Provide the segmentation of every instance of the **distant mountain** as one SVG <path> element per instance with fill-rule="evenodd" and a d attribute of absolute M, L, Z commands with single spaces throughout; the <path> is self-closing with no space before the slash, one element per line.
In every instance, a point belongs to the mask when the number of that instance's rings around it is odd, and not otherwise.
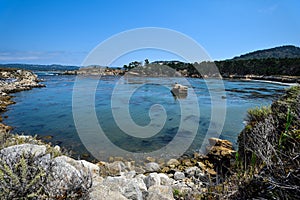
<path fill-rule="evenodd" d="M 73 70 L 77 70 L 80 68 L 77 66 L 68 66 L 55 64 L 49 65 L 30 64 L 0 64 L 0 68 L 13 68 L 24 69 L 34 71 L 64 71 L 69 70 L 67 71 Z"/>
<path fill-rule="evenodd" d="M 235 60 L 239 60 L 258 59 L 277 58 L 300 58 L 300 48 L 295 46 L 289 45 L 285 45 L 287 46 L 282 46 L 268 49 L 255 51 L 236 57 L 232 58 Z"/>

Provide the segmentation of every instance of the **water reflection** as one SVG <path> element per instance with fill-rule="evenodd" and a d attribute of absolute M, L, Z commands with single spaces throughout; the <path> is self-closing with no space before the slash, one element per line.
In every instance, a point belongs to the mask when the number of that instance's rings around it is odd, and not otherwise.
<path fill-rule="evenodd" d="M 175 92 L 171 90 L 172 91 L 170 91 L 173 96 L 175 100 L 182 99 L 186 99 L 188 95 L 188 93 L 185 93 Z"/>

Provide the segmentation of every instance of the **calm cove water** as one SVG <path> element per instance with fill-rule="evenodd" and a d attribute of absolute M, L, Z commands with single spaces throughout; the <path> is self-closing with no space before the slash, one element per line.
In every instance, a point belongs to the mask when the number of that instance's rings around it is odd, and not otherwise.
<path fill-rule="evenodd" d="M 160 84 L 168 85 L 169 89 L 174 82 L 183 82 L 180 78 L 173 79 L 151 78 L 144 79 L 136 78 L 130 81 L 121 83 L 136 89 L 129 101 L 129 109 L 132 120 L 139 126 L 145 126 L 150 123 L 149 109 L 154 105 L 158 104 L 162 106 L 166 114 L 166 121 L 163 127 L 157 135 L 147 139 L 136 138 L 129 135 L 124 136 L 122 131 L 115 122 L 113 114 L 114 110 L 122 109 L 122 104 L 111 105 L 112 92 L 116 83 L 119 79 L 118 77 L 102 77 L 95 92 L 95 108 L 100 126 L 113 143 L 125 150 L 133 152 L 149 151 L 152 149 L 158 149 L 167 144 L 172 140 L 177 131 L 180 123 L 181 113 L 179 102 L 186 102 L 193 107 L 193 103 L 190 94 L 184 99 L 174 99 L 168 88 L 160 86 Z M 39 136 L 50 142 L 72 150 L 75 156 L 88 154 L 77 133 L 74 123 L 72 111 L 72 99 L 75 76 L 70 76 L 40 75 L 40 78 L 45 79 L 46 88 L 36 88 L 31 90 L 13 94 L 16 104 L 9 106 L 8 111 L 4 114 L 9 117 L 3 122 L 14 127 L 14 132 Z M 226 118 L 222 133 L 221 138 L 229 140 L 236 146 L 236 142 L 239 132 L 243 129 L 247 111 L 250 108 L 269 104 L 283 93 L 287 85 L 253 81 L 240 81 L 224 80 L 224 84 L 226 93 Z M 210 95 L 204 81 L 200 79 L 187 79 L 190 84 L 189 91 L 193 90 L 197 96 L 200 113 L 200 120 L 195 118 L 194 122 L 199 124 L 199 126 L 196 137 L 190 148 L 191 152 L 197 150 L 203 139 L 204 135 L 207 131 L 210 121 L 211 108 Z M 85 79 L 86 85 L 91 85 L 99 80 L 91 77 Z M 186 117 L 183 121 L 190 120 L 193 116 Z M 124 91 L 119 91 L 118 95 L 122 96 Z M 108 157 L 111 152 L 104 152 Z"/>

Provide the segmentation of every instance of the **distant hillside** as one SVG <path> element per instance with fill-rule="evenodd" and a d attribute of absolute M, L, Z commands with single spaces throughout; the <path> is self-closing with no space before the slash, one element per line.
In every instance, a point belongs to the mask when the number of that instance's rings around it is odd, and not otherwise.
<path fill-rule="evenodd" d="M 16 68 L 29 70 L 34 71 L 56 71 L 77 70 L 80 68 L 77 66 L 69 66 L 53 64 L 52 65 L 48 65 L 30 64 L 0 64 L 0 68 Z"/>
<path fill-rule="evenodd" d="M 236 57 L 232 58 L 235 60 L 239 60 L 258 59 L 277 58 L 300 58 L 300 48 L 295 46 L 289 45 L 285 45 L 287 46 L 282 46 L 268 49 L 255 51 Z"/>

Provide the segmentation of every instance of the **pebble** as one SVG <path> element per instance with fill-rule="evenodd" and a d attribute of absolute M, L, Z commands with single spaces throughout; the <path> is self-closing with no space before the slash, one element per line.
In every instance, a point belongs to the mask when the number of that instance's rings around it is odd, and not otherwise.
<path fill-rule="evenodd" d="M 182 172 L 175 172 L 174 177 L 175 180 L 181 180 L 185 178 L 185 174 Z"/>

